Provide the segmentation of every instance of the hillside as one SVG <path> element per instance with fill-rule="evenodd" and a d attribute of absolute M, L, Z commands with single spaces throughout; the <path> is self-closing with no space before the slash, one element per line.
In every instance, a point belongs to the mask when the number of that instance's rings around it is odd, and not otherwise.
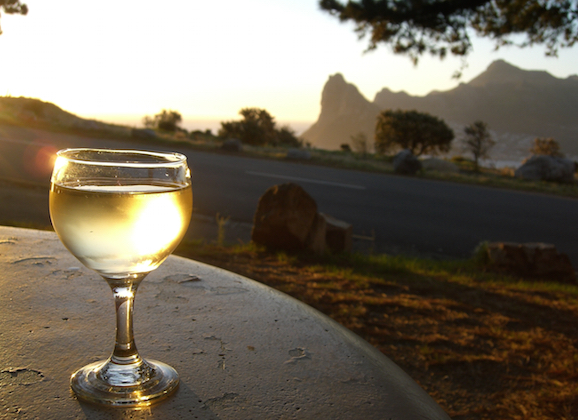
<path fill-rule="evenodd" d="M 385 87 L 377 93 L 372 103 L 363 97 L 354 85 L 346 82 L 340 74 L 331 76 L 323 89 L 321 114 L 318 121 L 301 136 L 319 148 L 338 149 L 341 143 L 350 143 L 350 136 L 363 131 L 369 138 L 373 138 L 375 119 L 381 109 L 414 109 L 443 118 L 454 130 L 458 138 L 461 134 L 463 126 L 480 119 L 487 122 L 498 143 L 492 151 L 493 158 L 518 160 L 526 155 L 534 137 L 553 137 L 559 142 L 563 151 L 570 156 L 578 156 L 578 76 L 571 76 L 565 79 L 559 79 L 546 72 L 522 70 L 501 60 L 492 63 L 485 71 L 468 83 L 462 83 L 454 89 L 444 92 L 434 91 L 423 97 L 412 96 L 404 92 L 393 92 Z M 459 153 L 458 142 L 454 141 L 454 153 Z"/>
<path fill-rule="evenodd" d="M 7 97 L 0 97 L 0 122 L 18 125 L 23 125 L 41 128 L 52 127 L 50 128 L 72 129 L 86 131 L 91 131 L 106 132 L 114 134 L 126 135 L 130 132 L 129 128 L 90 119 L 84 119 L 64 110 L 52 103 L 33 98 L 5 96 Z"/>

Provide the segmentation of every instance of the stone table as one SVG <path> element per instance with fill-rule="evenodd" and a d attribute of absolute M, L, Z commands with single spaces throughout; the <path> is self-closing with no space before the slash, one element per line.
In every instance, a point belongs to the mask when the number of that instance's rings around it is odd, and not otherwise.
<path fill-rule="evenodd" d="M 135 337 L 141 356 L 167 362 L 179 372 L 181 384 L 175 395 L 160 403 L 144 409 L 110 409 L 79 402 L 69 388 L 69 376 L 80 366 L 109 357 L 113 347 L 115 323 L 112 294 L 107 284 L 95 273 L 83 267 L 62 245 L 54 233 L 27 229 L 0 227 L 0 418 L 17 419 L 289 419 L 450 419 L 440 407 L 403 371 L 369 344 L 319 312 L 277 291 L 241 276 L 184 258 L 172 256 L 140 285 L 135 304 Z"/>

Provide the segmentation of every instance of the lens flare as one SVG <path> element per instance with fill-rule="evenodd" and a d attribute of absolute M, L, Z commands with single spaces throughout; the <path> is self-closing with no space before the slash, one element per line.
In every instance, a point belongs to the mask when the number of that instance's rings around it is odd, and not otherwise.
<path fill-rule="evenodd" d="M 30 175 L 38 180 L 45 179 L 49 177 L 53 169 L 56 158 L 56 153 L 58 149 L 52 145 L 42 141 L 33 141 L 26 149 L 23 156 L 24 168 L 28 175 Z"/>

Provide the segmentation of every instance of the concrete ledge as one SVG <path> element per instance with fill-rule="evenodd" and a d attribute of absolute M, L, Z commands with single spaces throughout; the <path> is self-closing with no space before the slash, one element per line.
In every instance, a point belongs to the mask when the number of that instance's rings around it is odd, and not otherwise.
<path fill-rule="evenodd" d="M 0 226 L 0 411 L 2 418 L 34 419 L 185 418 L 210 419 L 450 419 L 441 409 L 411 378 L 374 348 L 349 331 L 315 310 L 279 292 L 241 276 L 187 259 L 172 256 L 141 284 L 135 303 L 135 338 L 142 357 L 164 361 L 177 369 L 181 378 L 180 390 L 171 399 L 141 411 L 124 409 L 108 410 L 78 402 L 68 387 L 70 374 L 82 365 L 108 357 L 114 344 L 114 307 L 110 290 L 97 274 L 85 268 L 65 250 L 54 233 Z"/>

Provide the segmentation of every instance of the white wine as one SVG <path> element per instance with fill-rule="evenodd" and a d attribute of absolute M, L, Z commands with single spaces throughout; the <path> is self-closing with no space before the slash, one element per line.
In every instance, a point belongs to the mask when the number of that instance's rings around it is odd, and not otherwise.
<path fill-rule="evenodd" d="M 123 185 L 104 185 L 94 182 L 81 185 L 52 184 L 50 192 L 50 215 L 56 232 L 67 249 L 85 265 L 108 277 L 115 278 L 124 278 L 132 274 L 150 272 L 159 266 L 181 241 L 187 229 L 192 211 L 192 190 L 190 185 L 180 185 L 159 183 L 127 185 L 128 181 L 118 183 Z"/>

